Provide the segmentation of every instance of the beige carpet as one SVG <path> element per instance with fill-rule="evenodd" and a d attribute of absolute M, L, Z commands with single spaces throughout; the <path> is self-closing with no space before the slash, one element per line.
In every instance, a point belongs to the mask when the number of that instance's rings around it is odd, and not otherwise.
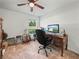
<path fill-rule="evenodd" d="M 44 50 L 41 50 L 39 54 L 36 52 L 38 52 L 38 48 L 40 44 L 36 41 L 32 41 L 29 43 L 25 44 L 21 44 L 14 46 L 9 46 L 6 51 L 3 57 L 3 59 L 79 59 L 79 56 L 69 51 L 64 51 L 64 55 L 62 58 L 58 49 L 53 49 L 52 47 L 52 51 L 51 53 L 48 49 L 48 55 L 50 56 L 46 57 L 45 54 Z"/>

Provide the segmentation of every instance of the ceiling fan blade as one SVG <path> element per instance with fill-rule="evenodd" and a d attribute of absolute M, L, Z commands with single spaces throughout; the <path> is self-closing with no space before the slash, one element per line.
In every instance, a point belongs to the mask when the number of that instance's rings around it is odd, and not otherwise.
<path fill-rule="evenodd" d="M 34 5 L 42 9 L 44 9 L 44 7 L 40 5 L 35 3 Z"/>
<path fill-rule="evenodd" d="M 36 1 L 34 0 L 30 0 L 34 3 Z"/>
<path fill-rule="evenodd" d="M 17 4 L 17 6 L 22 6 L 30 3 L 20 3 L 22 4 Z"/>
<path fill-rule="evenodd" d="M 33 1 L 36 2 L 40 0 L 38 0 Z"/>
<path fill-rule="evenodd" d="M 30 7 L 30 11 L 33 12 L 33 7 Z"/>
<path fill-rule="evenodd" d="M 39 0 L 28 0 L 28 1 L 33 3 Z"/>
<path fill-rule="evenodd" d="M 32 0 L 27 0 L 30 2 L 32 2 Z"/>

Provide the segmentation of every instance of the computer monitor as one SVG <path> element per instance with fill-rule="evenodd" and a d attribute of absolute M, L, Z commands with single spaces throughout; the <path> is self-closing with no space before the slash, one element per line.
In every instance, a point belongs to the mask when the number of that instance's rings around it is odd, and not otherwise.
<path fill-rule="evenodd" d="M 59 33 L 59 24 L 52 24 L 47 26 L 48 30 L 48 32 L 57 33 Z"/>

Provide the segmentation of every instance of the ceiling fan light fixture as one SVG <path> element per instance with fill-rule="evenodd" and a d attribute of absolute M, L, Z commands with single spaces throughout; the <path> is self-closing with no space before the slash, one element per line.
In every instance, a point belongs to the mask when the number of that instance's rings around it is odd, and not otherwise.
<path fill-rule="evenodd" d="M 33 13 L 33 7 L 35 6 L 41 9 L 45 9 L 44 8 L 43 6 L 38 4 L 39 3 L 35 3 L 39 0 L 28 0 L 28 3 L 25 3 L 17 4 L 17 6 L 23 6 L 27 4 L 29 5 L 31 13 L 32 11 Z"/>
<path fill-rule="evenodd" d="M 30 2 L 32 3 L 29 3 L 30 7 L 34 7 L 34 3 Z"/>

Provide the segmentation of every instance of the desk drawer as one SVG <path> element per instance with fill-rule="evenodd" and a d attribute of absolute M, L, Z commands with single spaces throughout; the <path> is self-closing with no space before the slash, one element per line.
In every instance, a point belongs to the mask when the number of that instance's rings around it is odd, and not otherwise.
<path fill-rule="evenodd" d="M 61 47 L 61 43 L 62 43 L 60 39 L 55 39 L 54 41 L 54 45 L 60 47 Z"/>

